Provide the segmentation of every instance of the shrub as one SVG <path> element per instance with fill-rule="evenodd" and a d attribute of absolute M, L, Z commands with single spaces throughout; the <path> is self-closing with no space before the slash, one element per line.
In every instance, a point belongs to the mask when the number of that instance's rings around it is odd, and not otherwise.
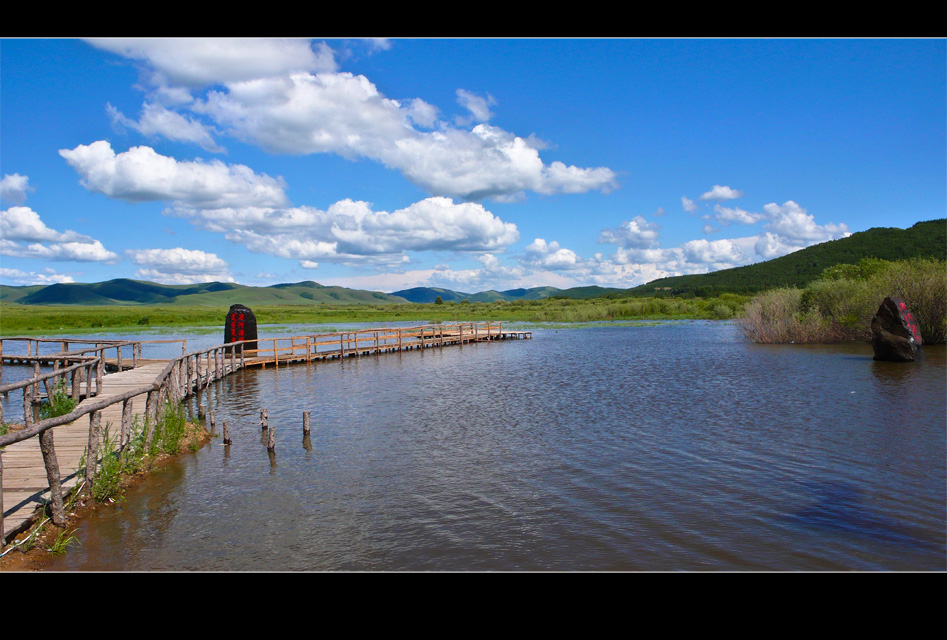
<path fill-rule="evenodd" d="M 825 270 L 822 278 L 811 283 L 804 289 L 774 289 L 758 295 L 746 304 L 744 317 L 738 322 L 742 332 L 751 341 L 763 343 L 798 342 L 830 342 L 855 339 L 871 341 L 871 321 L 885 297 L 890 296 L 903 299 L 914 315 L 925 343 L 944 343 L 947 339 L 947 261 L 915 258 L 909 260 L 890 262 L 873 259 L 864 259 L 856 265 L 839 265 Z"/>

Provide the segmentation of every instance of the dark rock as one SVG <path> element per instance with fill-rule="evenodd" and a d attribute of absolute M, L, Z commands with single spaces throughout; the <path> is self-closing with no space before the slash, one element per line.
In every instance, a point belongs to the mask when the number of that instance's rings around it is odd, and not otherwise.
<path fill-rule="evenodd" d="M 228 343 L 243 340 L 249 341 L 242 345 L 235 347 L 239 354 L 243 348 L 253 350 L 257 349 L 257 322 L 252 310 L 242 304 L 236 304 L 231 306 L 226 318 L 224 342 Z M 229 347 L 226 352 L 230 352 Z"/>
<path fill-rule="evenodd" d="M 903 301 L 896 298 L 886 297 L 872 320 L 871 326 L 872 332 L 872 344 L 874 352 L 874 360 L 880 360 L 904 362 L 911 362 L 915 360 L 917 352 L 922 343 L 921 336 L 914 317 Z"/>

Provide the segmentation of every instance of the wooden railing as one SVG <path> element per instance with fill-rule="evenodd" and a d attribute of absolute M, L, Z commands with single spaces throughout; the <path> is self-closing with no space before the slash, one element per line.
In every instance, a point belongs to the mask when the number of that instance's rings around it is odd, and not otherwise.
<path fill-rule="evenodd" d="M 0 393 L 24 389 L 25 428 L 0 435 L 0 448 L 38 436 L 49 485 L 51 518 L 58 527 L 64 524 L 63 498 L 59 469 L 54 446 L 53 429 L 89 415 L 89 434 L 86 460 L 96 462 L 86 463 L 84 482 L 91 492 L 97 467 L 102 410 L 120 402 L 123 406 L 119 446 L 124 447 L 129 441 L 132 416 L 131 399 L 146 393 L 145 418 L 156 422 L 162 400 L 166 398 L 177 404 L 193 390 L 202 388 L 243 366 L 244 360 L 241 353 L 238 365 L 238 342 L 223 344 L 182 355 L 169 361 L 152 382 L 120 393 L 81 403 L 69 413 L 37 421 L 32 420 L 31 390 L 41 383 L 46 387 L 50 399 L 57 380 L 64 380 L 71 374 L 73 381 L 73 396 L 76 396 L 76 371 L 88 370 L 87 381 L 91 376 L 91 368 L 96 368 L 96 390 L 99 394 L 102 389 L 100 381 L 105 349 L 123 346 L 131 343 L 123 342 L 87 350 L 99 352 L 98 356 L 84 357 L 71 353 L 66 356 L 71 359 L 82 359 L 79 363 L 11 384 L 0 386 Z M 0 545 L 4 541 L 2 491 L 2 457 L 0 457 Z M 229 351 L 229 364 L 224 352 Z"/>
<path fill-rule="evenodd" d="M 367 353 L 381 353 L 391 350 L 401 350 L 496 339 L 502 335 L 502 323 L 475 323 L 471 322 L 446 325 L 427 325 L 412 327 L 375 328 L 302 336 L 256 339 L 257 349 L 243 349 L 246 357 L 273 363 L 278 366 L 281 361 L 310 361 L 316 358 L 356 355 Z"/>

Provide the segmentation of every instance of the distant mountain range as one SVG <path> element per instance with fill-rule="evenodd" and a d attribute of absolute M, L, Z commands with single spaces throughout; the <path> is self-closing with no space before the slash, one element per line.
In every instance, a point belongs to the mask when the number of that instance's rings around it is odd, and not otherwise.
<path fill-rule="evenodd" d="M 28 305 L 120 305 L 169 304 L 195 306 L 228 306 L 236 302 L 248 305 L 305 305 L 317 303 L 348 304 L 434 303 L 439 296 L 443 302 L 480 302 L 536 300 L 552 297 L 582 298 L 654 295 L 685 295 L 712 296 L 727 292 L 748 294 L 779 286 L 803 286 L 818 277 L 825 268 L 842 263 L 856 263 L 865 257 L 895 260 L 916 257 L 947 259 L 947 218 L 918 223 L 908 229 L 874 228 L 841 239 L 818 244 L 770 261 L 703 274 L 662 278 L 637 287 L 626 289 L 592 286 L 561 289 L 546 287 L 500 291 L 491 290 L 472 294 L 439 288 L 421 287 L 386 293 L 323 285 L 310 281 L 259 287 L 217 282 L 188 285 L 168 285 L 128 279 L 118 279 L 92 284 L 77 283 L 23 286 L 0 285 L 0 302 Z"/>

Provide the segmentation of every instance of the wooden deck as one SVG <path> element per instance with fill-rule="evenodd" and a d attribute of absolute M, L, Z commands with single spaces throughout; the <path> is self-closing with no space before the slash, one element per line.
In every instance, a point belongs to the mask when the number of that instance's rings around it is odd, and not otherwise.
<path fill-rule="evenodd" d="M 43 457 L 40 450 L 39 438 L 34 437 L 7 446 L 2 450 L 3 490 L 3 519 L 5 532 L 16 532 L 31 518 L 36 508 L 50 497 Z M 64 493 L 72 490 L 82 479 L 77 472 L 80 461 L 89 443 L 90 413 L 73 422 L 56 427 L 54 431 L 55 452 L 60 469 L 61 479 Z M 153 361 L 135 369 L 104 375 L 102 390 L 95 398 L 82 400 L 79 406 L 110 396 L 114 396 L 153 382 L 167 364 L 167 361 Z M 102 426 L 111 423 L 110 431 L 113 436 L 121 423 L 123 405 L 119 402 L 108 407 L 102 411 Z M 147 395 L 143 394 L 132 399 L 133 413 L 143 413 Z"/>
<path fill-rule="evenodd" d="M 170 360 L 145 359 L 141 357 L 141 343 L 113 341 L 111 346 L 96 345 L 94 359 L 86 356 L 86 373 L 74 384 L 73 397 L 81 399 L 76 411 L 108 403 L 100 412 L 100 446 L 108 424 L 110 436 L 114 437 L 121 428 L 124 402 L 130 402 L 132 415 L 154 411 L 147 405 L 148 393 L 133 394 L 146 387 L 160 388 L 157 399 L 165 392 L 172 398 L 180 399 L 244 367 L 284 366 L 295 363 L 320 361 L 429 348 L 436 348 L 499 340 L 532 338 L 532 332 L 504 330 L 501 323 L 462 323 L 402 328 L 389 327 L 284 338 L 258 338 L 255 349 L 244 348 L 244 343 L 217 346 Z M 49 499 L 50 492 L 39 437 L 33 436 L 5 446 L 0 452 L 0 490 L 2 515 L 0 536 L 7 540 L 28 527 L 38 507 Z M 54 426 L 55 455 L 59 466 L 63 494 L 67 495 L 84 480 L 78 475 L 79 464 L 89 446 L 91 413 L 86 413 L 71 422 Z M 3 353 L 0 338 L 0 356 L 3 362 L 33 365 L 36 371 L 41 364 L 64 366 L 76 352 L 67 352 L 68 339 L 62 339 L 63 352 L 39 355 L 40 341 L 53 342 L 60 339 L 41 339 L 29 347 L 27 355 Z M 42 384 L 35 385 L 34 403 L 43 399 Z M 134 357 L 121 357 L 121 348 L 130 346 Z M 115 348 L 116 358 L 105 358 L 105 352 Z M 93 359 L 95 363 L 95 384 L 91 384 Z M 24 405 L 31 405 L 31 399 L 23 395 Z M 9 386 L 24 387 L 21 382 Z"/>

